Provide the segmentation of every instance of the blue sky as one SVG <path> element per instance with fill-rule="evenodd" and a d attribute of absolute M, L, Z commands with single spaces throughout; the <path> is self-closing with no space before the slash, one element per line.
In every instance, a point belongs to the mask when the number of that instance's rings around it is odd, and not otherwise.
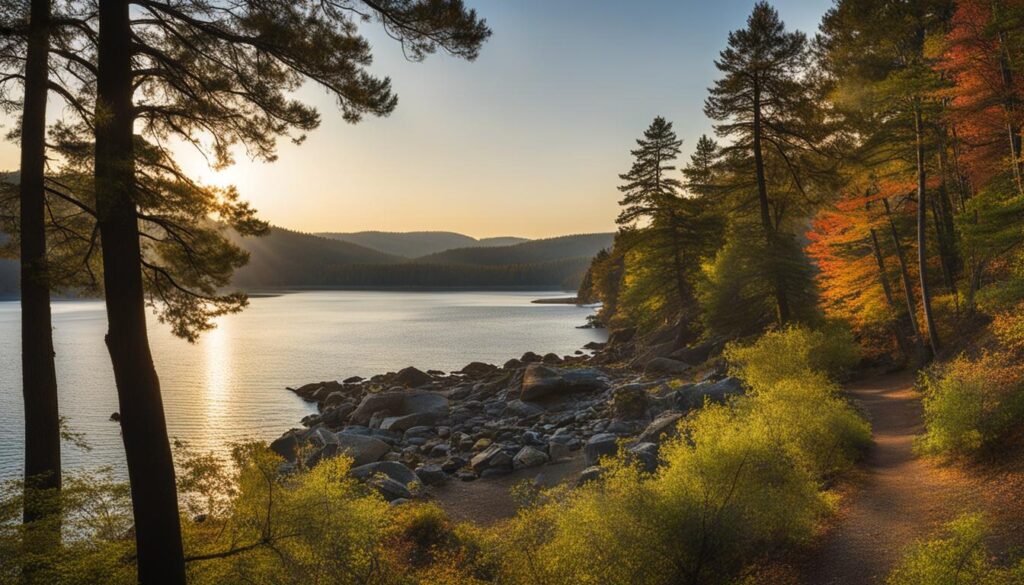
<path fill-rule="evenodd" d="M 656 114 L 673 121 L 687 155 L 700 134 L 712 131 L 701 110 L 706 91 L 716 74 L 712 61 L 725 44 L 728 31 L 743 26 L 753 0 L 688 1 L 530 0 L 467 0 L 489 23 L 494 33 L 476 62 L 468 63 L 439 53 L 418 64 L 405 61 L 398 46 L 372 24 L 363 28 L 375 47 L 374 72 L 390 76 L 400 101 L 396 112 L 384 119 L 367 119 L 355 127 L 341 120 L 330 97 L 317 87 L 303 88 L 301 95 L 321 108 L 323 123 L 300 147 L 282 141 L 279 160 L 273 164 L 252 163 L 240 152 L 238 164 L 223 173 L 213 174 L 196 154 L 182 149 L 181 159 L 190 171 L 213 183 L 233 183 L 272 223 L 305 231 L 408 230 L 454 230 L 477 236 L 516 235 L 531 237 L 614 230 L 618 177 L 630 165 L 629 148 Z M 830 0 L 774 1 L 788 28 L 813 33 Z M 15 168 L 18 159 L 14 145 L 0 147 L 0 168 Z"/>

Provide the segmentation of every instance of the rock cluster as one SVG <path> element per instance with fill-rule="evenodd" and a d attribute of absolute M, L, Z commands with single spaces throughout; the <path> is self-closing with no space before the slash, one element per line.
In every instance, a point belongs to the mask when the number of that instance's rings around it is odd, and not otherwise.
<path fill-rule="evenodd" d="M 565 460 L 579 450 L 588 468 L 597 466 L 602 458 L 622 452 L 652 472 L 658 465 L 658 444 L 675 432 L 677 424 L 687 411 L 744 391 L 737 379 L 713 375 L 699 383 L 681 383 L 680 375 L 692 371 L 662 361 L 651 367 L 596 366 L 589 356 L 538 355 L 530 352 L 501 366 L 474 362 L 456 372 L 422 371 L 412 367 L 366 379 L 354 377 L 343 380 L 308 384 L 292 390 L 302 398 L 317 404 L 319 412 L 303 419 L 304 428 L 291 429 L 270 446 L 293 466 L 300 461 L 311 468 L 324 458 L 346 453 L 354 459 L 352 474 L 374 486 L 390 502 L 415 497 L 423 485 L 435 485 L 453 478 L 470 481 Z M 580 479 L 582 483 L 601 474 L 599 468 L 587 470 Z"/>

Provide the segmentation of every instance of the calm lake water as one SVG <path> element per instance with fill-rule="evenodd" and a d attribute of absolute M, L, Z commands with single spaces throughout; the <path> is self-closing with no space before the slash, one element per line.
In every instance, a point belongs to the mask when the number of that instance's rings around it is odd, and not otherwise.
<path fill-rule="evenodd" d="M 228 443 L 249 438 L 274 439 L 316 409 L 288 392 L 284 387 L 357 375 L 366 376 L 414 365 L 422 369 L 455 370 L 474 360 L 500 364 L 527 351 L 570 354 L 589 341 L 605 339 L 603 330 L 578 329 L 592 310 L 570 305 L 530 304 L 533 299 L 566 295 L 552 292 L 428 292 L 314 291 L 255 298 L 243 313 L 222 318 L 218 327 L 193 345 L 173 337 L 165 327 L 150 319 L 150 339 L 162 387 L 170 434 L 201 449 L 221 450 Z M 110 362 L 102 339 L 107 325 L 102 301 L 54 302 L 54 335 L 61 410 L 73 430 L 84 434 L 93 451 L 84 453 L 65 445 L 63 456 L 67 469 L 109 465 L 123 470 L 124 455 L 118 425 L 108 419 L 118 407 Z M 23 420 L 20 378 L 20 303 L 0 301 L 0 480 L 19 476 L 22 465 Z"/>

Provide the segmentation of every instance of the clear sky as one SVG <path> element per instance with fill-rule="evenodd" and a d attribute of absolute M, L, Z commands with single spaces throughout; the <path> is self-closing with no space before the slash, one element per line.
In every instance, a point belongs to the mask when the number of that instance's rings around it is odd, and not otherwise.
<path fill-rule="evenodd" d="M 534 237 L 613 230 L 619 192 L 617 175 L 630 167 L 629 149 L 654 116 L 662 115 L 674 123 L 687 157 L 698 136 L 712 128 L 701 112 L 706 90 L 716 75 L 713 60 L 724 46 L 728 31 L 743 26 L 754 0 L 466 0 L 489 22 L 494 34 L 472 64 L 439 53 L 418 64 L 405 61 L 398 46 L 373 25 L 364 27 L 375 53 L 374 73 L 390 76 L 399 99 L 397 111 L 387 118 L 367 118 L 357 126 L 343 122 L 330 97 L 317 87 L 305 87 L 300 94 L 321 109 L 323 123 L 300 147 L 282 140 L 277 163 L 253 163 L 240 154 L 234 167 L 215 175 L 194 152 L 182 150 L 181 160 L 189 171 L 209 182 L 232 183 L 274 224 L 304 231 L 417 230 L 453 230 L 479 237 L 503 235 Z M 787 26 L 812 34 L 831 0 L 774 0 Z M 0 170 L 17 168 L 16 145 L 0 144 Z"/>

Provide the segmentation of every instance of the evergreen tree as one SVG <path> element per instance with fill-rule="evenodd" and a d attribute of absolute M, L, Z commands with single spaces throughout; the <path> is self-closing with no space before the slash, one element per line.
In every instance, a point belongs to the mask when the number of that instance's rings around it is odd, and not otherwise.
<path fill-rule="evenodd" d="M 355 122 L 365 114 L 386 115 L 397 105 L 388 80 L 375 77 L 366 70 L 371 60 L 370 45 L 358 35 L 355 19 L 377 19 L 414 59 L 439 49 L 472 59 L 490 31 L 460 0 L 400 0 L 372 2 L 267 2 L 224 5 L 220 3 L 100 0 L 98 18 L 94 173 L 97 221 L 102 248 L 108 323 L 107 345 L 113 362 L 121 409 L 121 422 L 131 483 L 140 581 L 184 583 L 184 569 L 174 476 L 158 381 L 148 344 L 145 317 L 144 271 L 174 296 L 205 301 L 167 273 L 147 264 L 140 241 L 139 218 L 161 224 L 160 217 L 140 217 L 139 208 L 152 194 L 142 185 L 137 174 L 146 153 L 133 136 L 137 121 L 145 135 L 160 139 L 175 136 L 205 148 L 218 164 L 230 164 L 233 145 L 243 144 L 255 157 L 272 160 L 277 136 L 291 132 L 296 140 L 319 123 L 317 111 L 287 95 L 308 79 L 324 87 L 335 96 L 346 119 Z M 161 226 L 176 239 L 172 221 Z M 204 275 L 206 282 L 216 282 L 216 275 Z"/>
<path fill-rule="evenodd" d="M 699 269 L 699 262 L 714 244 L 718 223 L 706 213 L 703 199 L 682 197 L 682 182 L 673 175 L 675 158 L 679 155 L 682 142 L 676 137 L 671 124 L 661 117 L 657 117 L 637 142 L 638 147 L 631 152 L 635 159 L 630 171 L 619 176 L 625 183 L 619 187 L 624 196 L 620 203 L 623 207 L 618 219 L 620 226 L 638 228 L 622 233 L 621 241 L 633 259 L 626 268 L 630 285 L 622 294 L 623 304 L 634 308 L 633 315 L 650 326 L 672 318 L 679 318 L 679 343 L 693 338 L 699 318 L 693 280 Z"/>
<path fill-rule="evenodd" d="M 784 324 L 794 316 L 793 296 L 801 296 L 807 285 L 801 273 L 801 259 L 791 253 L 796 249 L 794 237 L 785 231 L 784 221 L 800 209 L 801 204 L 813 199 L 809 183 L 819 172 L 810 160 L 821 152 L 827 127 L 815 105 L 813 87 L 806 74 L 809 58 L 806 36 L 799 32 L 788 32 L 775 9 L 765 2 L 757 2 L 745 28 L 730 33 L 727 47 L 715 63 L 723 75 L 710 89 L 705 105 L 705 115 L 719 123 L 715 127 L 717 134 L 731 142 L 722 149 L 723 162 L 728 168 L 730 192 L 742 200 L 736 207 L 746 207 L 746 198 L 754 194 L 763 244 L 766 276 L 770 279 L 777 321 Z"/>

